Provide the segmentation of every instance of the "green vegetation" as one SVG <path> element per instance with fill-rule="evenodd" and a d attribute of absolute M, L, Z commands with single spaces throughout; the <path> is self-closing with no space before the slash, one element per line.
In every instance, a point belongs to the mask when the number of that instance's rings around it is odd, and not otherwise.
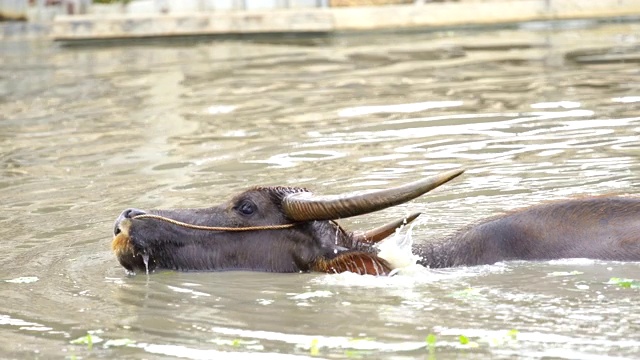
<path fill-rule="evenodd" d="M 102 339 L 95 335 L 93 335 L 89 333 L 87 333 L 87 335 L 81 337 L 74 340 L 70 341 L 71 344 L 76 344 L 85 345 L 87 346 L 87 350 L 91 351 L 93 348 L 93 343 L 97 343 L 102 341 Z"/>
<path fill-rule="evenodd" d="M 311 342 L 310 348 L 309 351 L 311 356 L 317 356 L 319 355 L 319 351 L 318 344 L 319 343 L 318 339 L 316 339 L 314 338 Z"/>
<path fill-rule="evenodd" d="M 436 337 L 434 334 L 430 333 L 426 338 L 425 340 L 429 348 L 435 348 L 436 342 Z"/>
<path fill-rule="evenodd" d="M 344 355 L 348 358 L 362 359 L 363 358 L 369 358 L 375 353 L 371 351 L 359 350 L 354 350 L 350 349 L 344 351 Z"/>
<path fill-rule="evenodd" d="M 462 334 L 458 335 L 458 343 L 464 347 L 469 349 L 480 348 L 481 344 L 489 347 L 504 346 L 516 346 L 516 342 L 518 341 L 519 330 L 514 329 L 502 332 L 494 337 L 486 337 L 480 338 L 474 341 L 467 336 Z M 436 335 L 430 333 L 425 340 L 428 353 L 428 360 L 436 360 L 435 352 L 436 348 Z M 445 345 L 451 346 L 451 342 Z"/>
<path fill-rule="evenodd" d="M 479 347 L 479 344 L 478 343 L 474 341 L 470 341 L 469 338 L 463 335 L 460 335 L 459 338 L 459 342 L 460 344 L 470 348 L 475 348 Z"/>
<path fill-rule="evenodd" d="M 96 331 L 89 331 L 86 335 L 70 341 L 71 344 L 78 345 L 85 345 L 90 352 L 93 348 L 94 344 L 103 342 L 104 340 L 95 333 L 100 333 L 102 332 L 99 330 Z M 128 339 L 124 338 L 122 339 L 111 339 L 104 342 L 102 346 L 103 348 L 129 346 L 135 344 L 135 341 Z"/>
<path fill-rule="evenodd" d="M 619 287 L 626 288 L 640 288 L 640 281 L 632 279 L 623 278 L 611 277 L 607 283 L 607 284 L 618 285 Z"/>
<path fill-rule="evenodd" d="M 436 340 L 437 342 L 436 335 L 432 333 L 430 333 L 426 338 L 425 340 L 427 344 L 428 354 L 428 359 L 431 360 L 435 360 Z"/>

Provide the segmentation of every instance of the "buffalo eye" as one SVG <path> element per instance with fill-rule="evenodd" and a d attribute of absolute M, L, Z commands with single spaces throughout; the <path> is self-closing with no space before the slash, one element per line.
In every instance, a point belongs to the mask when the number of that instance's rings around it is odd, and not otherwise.
<path fill-rule="evenodd" d="M 246 200 L 242 202 L 237 206 L 237 210 L 243 215 L 247 215 L 245 216 L 251 215 L 255 212 L 256 208 L 255 204 L 250 201 Z"/>

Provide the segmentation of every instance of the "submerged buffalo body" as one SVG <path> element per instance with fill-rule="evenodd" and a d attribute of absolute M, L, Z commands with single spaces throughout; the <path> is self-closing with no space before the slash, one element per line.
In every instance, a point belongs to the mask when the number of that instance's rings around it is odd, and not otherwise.
<path fill-rule="evenodd" d="M 248 190 L 217 206 L 202 209 L 150 210 L 126 209 L 116 220 L 112 247 L 121 265 L 130 272 L 164 269 L 195 271 L 249 270 L 271 272 L 300 272 L 315 271 L 333 273 L 348 271 L 363 274 L 385 275 L 392 271 L 392 265 L 377 255 L 375 243 L 394 233 L 396 228 L 415 219 L 419 212 L 365 232 L 349 232 L 336 223 L 336 219 L 365 214 L 409 201 L 460 175 L 463 170 L 453 170 L 426 179 L 395 188 L 367 193 L 336 196 L 317 196 L 302 188 L 286 187 L 259 187 Z M 418 245 L 413 251 L 423 258 L 418 263 L 430 267 L 445 267 L 488 264 L 506 260 L 543 260 L 578 257 L 609 260 L 640 261 L 640 198 L 594 197 L 548 203 L 487 220 L 459 231 L 451 237 Z"/>

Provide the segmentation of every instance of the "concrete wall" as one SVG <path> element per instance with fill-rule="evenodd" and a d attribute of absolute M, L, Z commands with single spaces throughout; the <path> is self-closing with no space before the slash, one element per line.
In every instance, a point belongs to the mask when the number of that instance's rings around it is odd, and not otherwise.
<path fill-rule="evenodd" d="M 70 16 L 57 18 L 53 26 L 52 35 L 57 40 L 94 39 L 221 34 L 239 34 L 269 32 L 330 32 L 334 31 L 388 29 L 414 27 L 440 27 L 444 26 L 500 24 L 527 21 L 590 18 L 603 18 L 623 16 L 640 16 L 640 0 L 494 0 L 427 3 L 420 5 L 407 5 L 327 8 L 271 9 L 279 0 L 262 0 L 269 2 L 253 3 L 257 8 L 244 11 L 206 11 L 190 12 L 182 8 L 157 9 L 158 0 L 139 0 L 137 6 L 147 1 L 151 13 L 135 14 Z M 199 6 L 212 6 L 205 0 L 198 2 Z"/>

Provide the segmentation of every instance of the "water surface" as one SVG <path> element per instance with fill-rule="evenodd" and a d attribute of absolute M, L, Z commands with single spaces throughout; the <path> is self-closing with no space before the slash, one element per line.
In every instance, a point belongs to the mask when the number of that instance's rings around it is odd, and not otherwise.
<path fill-rule="evenodd" d="M 623 286 L 610 278 L 640 279 L 640 264 L 579 260 L 504 263 L 479 267 L 424 271 L 392 278 L 359 277 L 354 275 L 166 272 L 128 277 L 109 250 L 113 220 L 123 208 L 201 207 L 213 204 L 246 187 L 256 185 L 298 185 L 326 194 L 398 185 L 444 170 L 465 166 L 466 175 L 414 202 L 341 223 L 351 229 L 368 229 L 414 210 L 424 213 L 411 233 L 416 242 L 434 241 L 460 227 L 504 211 L 554 199 L 593 194 L 637 194 L 640 187 L 640 24 L 632 23 L 599 24 L 582 22 L 553 27 L 530 23 L 516 29 L 343 35 L 313 39 L 213 40 L 100 47 L 59 47 L 46 42 L 3 41 L 0 45 L 0 181 L 1 260 L 0 350 L 4 358 L 245 358 L 283 358 L 284 353 L 296 358 L 553 358 L 576 359 L 637 358 L 640 348 L 639 290 Z"/>

